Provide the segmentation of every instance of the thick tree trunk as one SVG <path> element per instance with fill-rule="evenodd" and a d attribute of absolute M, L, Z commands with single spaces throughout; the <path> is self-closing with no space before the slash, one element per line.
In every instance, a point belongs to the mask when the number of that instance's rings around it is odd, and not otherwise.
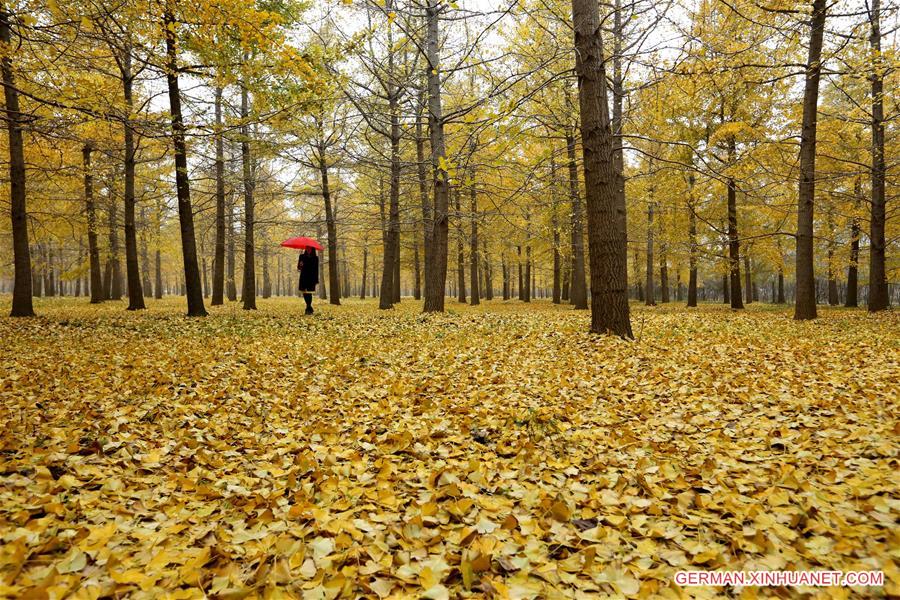
<path fill-rule="evenodd" d="M 856 204 L 851 223 L 850 246 L 850 254 L 847 275 L 847 290 L 845 304 L 846 307 L 858 307 L 858 271 L 860 240 L 860 221 L 857 212 L 861 199 L 862 195 L 861 179 L 857 177 L 854 188 L 854 195 L 856 199 Z"/>
<path fill-rule="evenodd" d="M 796 249 L 796 294 L 794 320 L 804 320 L 817 318 L 816 307 L 813 234 L 815 181 L 816 127 L 823 38 L 827 4 L 825 0 L 813 0 L 808 59 L 806 71 L 799 161 L 800 175 L 798 201 Z"/>
<path fill-rule="evenodd" d="M 588 309 L 587 303 L 584 256 L 584 244 L 581 200 L 579 188 L 576 154 L 576 143 L 574 130 L 566 130 L 566 140 L 571 208 L 571 253 L 572 259 L 570 287 L 569 293 L 571 302 L 576 309 Z"/>
<path fill-rule="evenodd" d="M 250 132 L 248 123 L 249 115 L 249 93 L 245 82 L 241 84 L 241 140 L 242 178 L 244 197 L 244 272 L 242 292 L 242 302 L 244 310 L 256 310 L 255 237 L 255 204 L 254 197 L 255 185 L 249 136 Z"/>
<path fill-rule="evenodd" d="M 594 0 L 572 0 L 576 55 L 576 73 L 578 77 L 582 142 L 583 147 L 590 259 L 592 323 L 591 330 L 597 333 L 609 333 L 632 339 L 628 300 L 627 265 L 626 209 L 617 186 L 622 173 L 617 173 L 613 149 L 614 145 L 608 111 L 608 103 L 601 28 L 598 3 Z"/>
<path fill-rule="evenodd" d="M 426 37 L 426 70 L 428 86 L 428 108 L 432 166 L 433 170 L 434 219 L 432 248 L 425 274 L 425 297 L 424 308 L 426 312 L 443 311 L 444 307 L 448 246 L 448 209 L 449 205 L 448 190 L 449 178 L 445 147 L 441 94 L 441 84 L 439 46 L 439 19 L 443 4 L 442 0 L 428 0 L 426 11 L 427 32 Z"/>
<path fill-rule="evenodd" d="M 84 175 L 85 202 L 87 219 L 90 272 L 90 302 L 94 304 L 99 303 L 106 299 L 104 292 L 97 234 L 97 223 L 93 189 L 93 178 L 91 157 L 93 148 L 90 144 L 86 144 L 82 150 Z"/>
<path fill-rule="evenodd" d="M 173 10 L 174 0 L 166 0 L 163 18 L 163 25 L 166 44 L 166 74 L 170 108 L 175 162 L 176 186 L 183 261 L 188 310 L 188 316 L 207 316 L 203 300 L 196 248 L 196 241 L 188 175 L 187 154 L 178 78 L 176 22 Z"/>
<path fill-rule="evenodd" d="M 417 168 L 417 175 L 422 216 L 423 244 L 423 283 L 427 276 L 432 248 L 433 230 L 432 207 L 428 192 L 427 173 L 425 151 L 425 136 L 423 130 L 423 121 L 422 117 L 426 104 L 424 86 L 419 92 L 418 103 L 419 111 L 416 116 L 415 131 L 415 137 Z"/>
<path fill-rule="evenodd" d="M 134 133 L 130 117 L 133 111 L 133 82 L 131 48 L 130 44 L 126 44 L 120 64 L 126 113 L 123 120 L 124 150 L 124 216 L 126 279 L 129 302 L 127 310 L 141 310 L 145 308 L 139 268 L 135 213 L 135 175 L 136 165 Z"/>
<path fill-rule="evenodd" d="M 646 284 L 645 288 L 646 294 L 646 306 L 656 306 L 655 298 L 656 294 L 654 276 L 655 269 L 654 260 L 654 232 L 653 228 L 654 216 L 654 202 L 652 198 L 652 187 L 651 190 L 651 199 L 648 203 L 648 211 L 646 253 Z"/>
<path fill-rule="evenodd" d="M 885 226 L 886 219 L 885 168 L 884 84 L 883 77 L 885 68 L 881 48 L 880 10 L 881 0 L 872 0 L 869 16 L 870 22 L 870 44 L 873 60 L 871 75 L 872 116 L 871 121 L 872 146 L 871 193 L 869 283 L 868 310 L 872 312 L 888 309 L 889 299 L 885 260 L 886 247 Z M 822 19 L 824 22 L 824 7 Z"/>
<path fill-rule="evenodd" d="M 4 51 L 0 63 L 5 101 L 5 116 L 8 134 L 9 171 L 10 181 L 10 213 L 13 244 L 14 280 L 12 305 L 10 315 L 14 317 L 23 317 L 34 316 L 32 296 L 32 269 L 28 235 L 26 196 L 26 171 L 22 127 L 23 117 L 20 111 L 18 92 L 15 81 L 12 60 L 16 55 L 14 49 L 10 52 Z M 7 48 L 12 48 L 10 15 L 4 1 L 0 6 L 0 43 Z"/>
<path fill-rule="evenodd" d="M 225 249 L 226 245 L 225 234 L 226 230 L 225 215 L 226 206 L 225 181 L 224 142 L 222 110 L 222 103 L 223 89 L 218 85 L 215 89 L 214 101 L 215 119 L 215 166 L 216 188 L 215 196 L 216 204 L 215 231 L 215 245 L 213 265 L 213 284 L 211 305 L 215 306 L 224 304 L 225 270 Z"/>

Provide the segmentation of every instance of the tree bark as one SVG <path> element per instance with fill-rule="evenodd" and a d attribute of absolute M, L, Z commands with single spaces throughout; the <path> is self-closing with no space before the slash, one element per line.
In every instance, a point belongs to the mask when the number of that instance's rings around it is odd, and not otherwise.
<path fill-rule="evenodd" d="M 621 173 L 617 173 L 613 149 L 614 144 L 608 111 L 608 101 L 602 37 L 598 3 L 594 0 L 572 0 L 573 19 L 576 55 L 576 72 L 578 79 L 582 142 L 584 162 L 590 260 L 591 287 L 592 331 L 598 333 L 610 333 L 627 338 L 632 338 L 628 301 L 626 209 L 618 189 L 618 183 Z"/>
<path fill-rule="evenodd" d="M 447 267 L 448 241 L 448 216 L 449 200 L 448 193 L 449 177 L 445 146 L 441 93 L 439 45 L 440 34 L 439 27 L 440 12 L 443 2 L 439 0 L 428 0 L 426 11 L 427 32 L 426 37 L 426 46 L 428 94 L 429 127 L 431 144 L 431 157 L 433 173 L 434 220 L 433 229 L 432 251 L 425 275 L 425 293 L 424 312 L 443 312 Z"/>
<path fill-rule="evenodd" d="M 730 294 L 726 295 L 730 298 L 731 309 L 744 309 L 740 276 L 740 247 L 737 221 L 736 198 L 736 188 L 735 181 L 729 178 L 727 184 L 728 244 L 728 267 L 730 286 Z M 734 141 L 732 137 L 729 146 L 729 162 L 733 156 Z"/>
<path fill-rule="evenodd" d="M 215 167 L 216 187 L 215 198 L 216 202 L 215 233 L 215 244 L 213 266 L 213 284 L 211 305 L 215 306 L 224 304 L 226 228 L 225 206 L 226 202 L 225 184 L 224 140 L 222 110 L 222 102 L 223 90 L 221 86 L 216 86 L 214 94 L 215 128 Z"/>
<path fill-rule="evenodd" d="M 363 254 L 362 275 L 361 284 L 360 299 L 365 299 L 366 295 L 367 279 L 367 275 L 368 249 L 365 245 L 363 249 Z"/>
<path fill-rule="evenodd" d="M 576 151 L 576 143 L 574 130 L 567 130 L 566 139 L 571 207 L 571 252 L 572 260 L 569 296 L 575 309 L 588 309 L 587 303 L 585 273 L 582 210 L 578 178 Z"/>
<path fill-rule="evenodd" d="M 483 266 L 485 285 L 484 293 L 487 300 L 493 300 L 493 290 L 492 267 L 488 251 L 487 238 L 482 235 L 483 260 L 482 262 Z"/>
<path fill-rule="evenodd" d="M 652 198 L 652 187 L 651 190 L 651 198 L 648 204 L 648 212 L 646 252 L 646 284 L 645 288 L 646 294 L 646 306 L 656 306 L 655 298 L 656 294 L 654 276 L 655 269 L 654 262 L 654 233 L 653 229 L 654 213 L 654 202 Z"/>
<path fill-rule="evenodd" d="M 871 74 L 872 117 L 871 122 L 872 146 L 870 237 L 869 286 L 868 311 L 873 312 L 888 309 L 889 299 L 885 260 L 886 247 L 885 226 L 886 219 L 885 168 L 884 88 L 883 76 L 884 70 L 884 63 L 881 51 L 880 0 L 872 0 L 869 16 L 870 22 L 870 43 L 873 59 Z"/>
<path fill-rule="evenodd" d="M 229 301 L 233 302 L 237 302 L 236 275 L 235 244 L 235 238 L 234 223 L 235 217 L 234 206 L 235 202 L 232 193 L 227 196 L 226 217 L 226 296 Z"/>
<path fill-rule="evenodd" d="M 557 175 L 555 158 L 551 148 L 551 200 L 552 204 L 551 211 L 551 222 L 553 246 L 553 277 L 552 304 L 560 304 L 562 295 L 561 284 L 561 270 L 560 237 L 558 211 L 557 186 Z"/>
<path fill-rule="evenodd" d="M 0 43 L 5 47 L 0 64 L 5 101 L 5 113 L 8 135 L 8 141 L 10 188 L 10 214 L 13 245 L 14 279 L 13 296 L 10 317 L 25 317 L 34 316 L 32 296 L 32 269 L 28 233 L 26 199 L 26 172 L 24 150 L 22 115 L 19 105 L 18 90 L 16 86 L 12 60 L 16 55 L 14 50 L 9 52 L 5 50 L 12 48 L 11 18 L 5 3 L 0 3 Z"/>
<path fill-rule="evenodd" d="M 107 208 L 109 254 L 107 267 L 108 271 L 107 292 L 108 299 L 120 300 L 122 296 L 122 291 L 121 270 L 119 257 L 118 224 L 117 206 L 114 193 L 114 182 L 110 181 L 108 188 L 109 192 Z"/>
<path fill-rule="evenodd" d="M 145 298 L 152 296 L 152 285 L 150 275 L 149 255 L 147 237 L 147 229 L 146 208 L 142 205 L 140 215 L 141 232 L 140 237 L 140 261 L 142 285 L 142 291 Z"/>
<path fill-rule="evenodd" d="M 749 304 L 753 302 L 753 289 L 752 282 L 751 263 L 749 255 L 749 249 L 745 249 L 743 260 L 744 264 L 745 288 L 746 304 Z"/>
<path fill-rule="evenodd" d="M 178 78 L 176 35 L 176 23 L 173 7 L 174 0 L 166 0 L 163 18 L 163 26 L 166 45 L 166 75 L 170 107 L 176 177 L 176 186 L 186 293 L 188 308 L 188 316 L 206 316 L 197 258 L 195 233 L 188 175 L 187 154 Z"/>
<path fill-rule="evenodd" d="M 470 302 L 472 306 L 480 304 L 479 274 L 478 223 L 477 196 L 477 191 L 475 185 L 475 172 L 473 168 L 470 177 L 470 187 L 469 191 L 470 195 L 471 224 L 470 245 L 470 277 L 471 287 Z"/>
<path fill-rule="evenodd" d="M 862 195 L 861 180 L 857 176 L 854 187 L 854 195 L 856 200 L 856 204 L 851 222 L 850 249 L 850 254 L 847 275 L 847 290 L 845 304 L 846 307 L 858 307 L 858 271 L 860 240 L 860 221 L 857 213 Z"/>
<path fill-rule="evenodd" d="M 687 307 L 697 307 L 697 275 L 698 277 L 697 262 L 698 247 L 697 240 L 697 217 L 693 201 L 693 190 L 695 182 L 693 174 L 689 176 L 689 197 L 688 201 L 689 223 L 689 229 L 688 233 L 689 243 L 689 273 L 688 294 Z"/>
<path fill-rule="evenodd" d="M 91 157 L 93 149 L 90 144 L 86 144 L 82 150 L 84 174 L 85 201 L 88 231 L 88 240 L 90 271 L 90 303 L 94 304 L 101 303 L 105 298 L 103 286 L 97 234 L 97 223 L 93 189 L 93 178 Z"/>
<path fill-rule="evenodd" d="M 329 178 L 328 165 L 325 154 L 325 143 L 320 123 L 320 136 L 317 149 L 317 156 L 321 185 L 321 190 L 324 204 L 327 236 L 329 269 L 329 302 L 334 305 L 340 305 L 341 292 L 338 263 L 337 238 L 335 218 L 331 197 Z"/>
<path fill-rule="evenodd" d="M 816 306 L 813 236 L 817 107 L 821 66 L 821 56 L 827 4 L 825 0 L 813 0 L 808 59 L 806 70 L 800 150 L 799 154 L 800 172 L 798 199 L 796 253 L 796 294 L 794 319 L 799 320 L 815 319 L 817 315 Z"/>
<path fill-rule="evenodd" d="M 241 83 L 241 140 L 242 178 L 244 198 L 244 273 L 242 291 L 242 302 L 244 310 L 256 310 L 255 237 L 255 214 L 254 190 L 255 186 L 249 136 L 250 134 L 248 122 L 249 116 L 249 93 L 245 82 Z"/>
<path fill-rule="evenodd" d="M 135 217 L 135 188 L 136 152 L 133 129 L 130 117 L 133 111 L 133 85 L 134 77 L 132 69 L 131 45 L 129 41 L 124 48 L 119 65 L 122 79 L 125 107 L 125 114 L 123 119 L 124 149 L 124 220 L 126 267 L 126 280 L 129 302 L 127 310 L 141 310 L 145 309 L 139 266 Z"/>
<path fill-rule="evenodd" d="M 455 204 L 454 204 L 457 223 L 457 233 L 456 237 L 457 241 L 457 283 L 458 301 L 465 304 L 467 295 L 466 291 L 465 272 L 464 264 L 465 260 L 464 255 L 464 245 L 463 241 L 464 231 L 460 203 L 461 190 L 458 184 L 450 191 L 453 195 Z"/>

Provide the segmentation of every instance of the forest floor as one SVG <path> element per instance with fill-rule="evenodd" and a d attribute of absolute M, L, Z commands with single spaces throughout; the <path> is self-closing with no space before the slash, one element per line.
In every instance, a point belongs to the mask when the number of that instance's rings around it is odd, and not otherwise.
<path fill-rule="evenodd" d="M 473 309 L 449 300 L 447 314 L 423 316 L 412 299 L 390 312 L 379 312 L 372 301 L 318 306 L 316 315 L 304 318 L 300 299 L 263 300 L 251 314 L 234 305 L 212 309 L 208 319 L 186 319 L 182 299 L 151 300 L 148 312 L 126 313 L 120 303 L 91 307 L 82 300 L 39 300 L 37 319 L 0 321 L 0 596 L 177 598 L 218 597 L 371 598 L 681 596 L 671 579 L 677 570 L 835 569 L 884 570 L 884 588 L 827 589 L 829 595 L 885 596 L 899 593 L 900 501 L 900 316 L 895 312 L 872 317 L 863 310 L 823 309 L 815 322 L 793 323 L 788 309 L 756 304 L 738 314 L 721 306 L 634 308 L 635 343 L 587 334 L 589 315 L 542 301 L 526 305 L 494 301 Z M 812 588 L 763 588 L 759 595 L 813 593 Z M 729 588 L 691 588 L 691 595 L 716 596 L 732 593 Z"/>

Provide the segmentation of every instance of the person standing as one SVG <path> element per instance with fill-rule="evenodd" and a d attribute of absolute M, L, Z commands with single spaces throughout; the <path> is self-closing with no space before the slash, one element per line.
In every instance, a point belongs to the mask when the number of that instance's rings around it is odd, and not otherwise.
<path fill-rule="evenodd" d="M 315 248 L 307 247 L 304 252 L 299 255 L 297 268 L 299 272 L 299 290 L 303 295 L 304 300 L 306 304 L 305 315 L 313 314 L 312 301 L 316 286 L 319 282 L 319 263 Z"/>

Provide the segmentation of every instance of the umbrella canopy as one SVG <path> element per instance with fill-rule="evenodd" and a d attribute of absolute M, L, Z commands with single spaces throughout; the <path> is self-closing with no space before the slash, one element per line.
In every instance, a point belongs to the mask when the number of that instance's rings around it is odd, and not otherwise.
<path fill-rule="evenodd" d="M 311 238 L 305 237 L 294 237 L 282 242 L 280 246 L 296 249 L 305 249 L 310 247 L 320 251 L 323 249 L 320 243 Z"/>

